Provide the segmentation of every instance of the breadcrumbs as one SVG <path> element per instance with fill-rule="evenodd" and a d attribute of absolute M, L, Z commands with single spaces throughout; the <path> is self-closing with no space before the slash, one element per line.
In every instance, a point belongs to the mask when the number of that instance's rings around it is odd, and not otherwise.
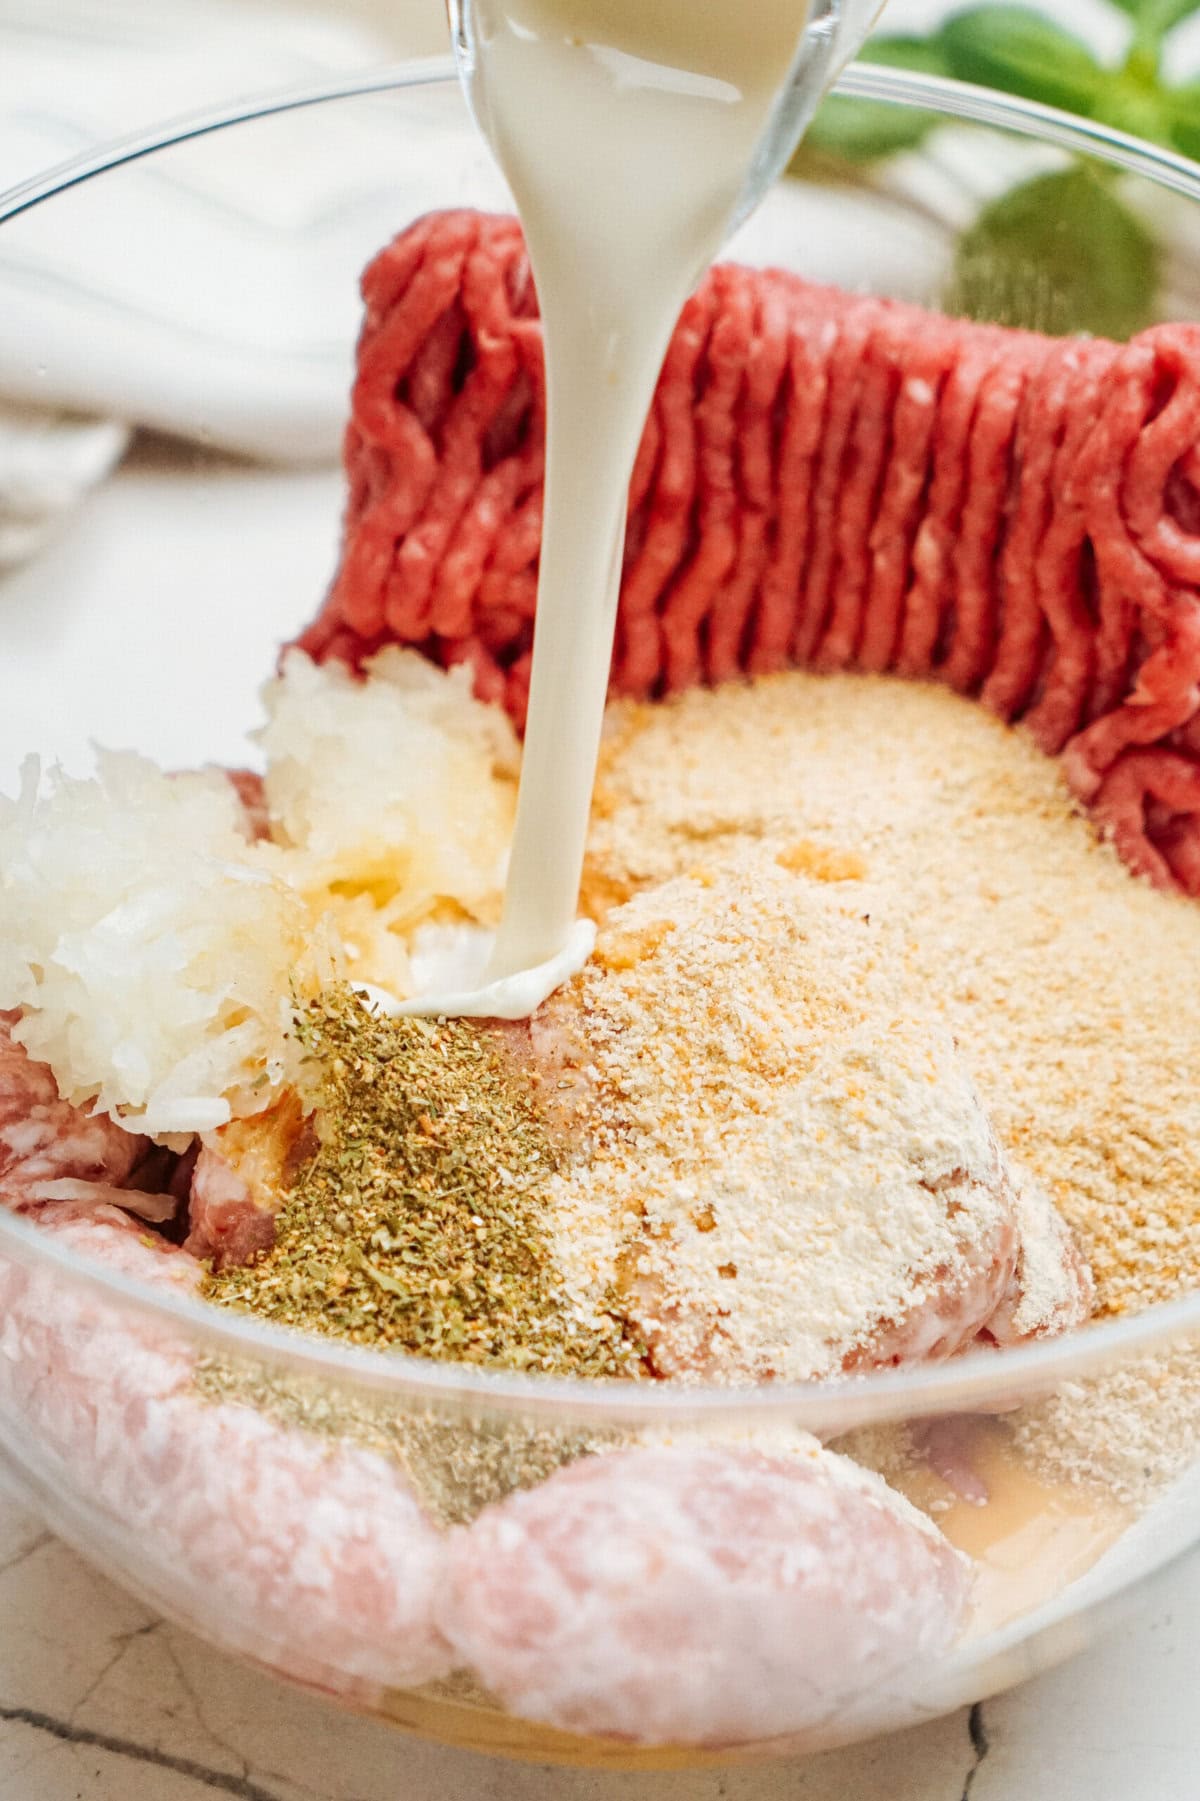
<path fill-rule="evenodd" d="M 660 1374 L 711 1379 L 807 1379 L 875 1358 L 875 1348 L 945 1290 L 948 1271 L 981 1271 L 1002 1288 L 1016 1236 L 1017 1196 L 968 1073 L 945 1027 L 907 1004 L 893 975 L 869 887 L 811 877 L 767 847 L 748 846 L 711 875 L 678 877 L 628 902 L 602 926 L 595 959 L 554 1007 L 564 1029 L 575 1031 L 591 1062 L 594 1090 L 584 1153 L 552 1183 L 557 1261 L 580 1296 L 615 1279 Z"/>
<path fill-rule="evenodd" d="M 714 868 L 747 844 L 766 842 L 813 875 L 836 870 L 843 898 L 860 874 L 877 942 L 914 1009 L 936 1010 L 954 1035 L 1007 1153 L 1052 1195 L 1092 1264 L 1099 1315 L 1124 1315 L 1193 1287 L 1200 1267 L 1200 992 L 1200 905 L 1136 881 L 1074 804 L 1059 769 L 1026 736 L 944 689 L 872 678 L 794 673 L 612 710 L 600 775 L 605 804 L 593 822 L 585 893 L 596 908 L 704 864 Z M 1163 1476 L 1162 1441 L 1172 1440 L 1171 1470 L 1195 1454 L 1200 1397 L 1180 1358 L 1171 1369 L 1151 1359 L 1147 1366 L 1077 1388 L 1026 1414 L 1025 1441 L 1041 1440 L 1055 1466 L 1099 1482 L 1120 1463 L 1122 1493 L 1133 1493 L 1137 1471 Z M 1152 1417 L 1157 1456 L 1138 1455 Z"/>

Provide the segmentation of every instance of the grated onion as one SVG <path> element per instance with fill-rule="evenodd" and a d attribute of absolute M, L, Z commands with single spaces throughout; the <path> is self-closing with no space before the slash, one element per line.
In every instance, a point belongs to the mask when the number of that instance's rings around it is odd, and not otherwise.
<path fill-rule="evenodd" d="M 289 864 L 289 879 L 305 893 L 314 910 L 332 914 L 354 976 L 407 994 L 411 988 L 406 939 L 415 927 L 428 920 L 497 922 L 515 806 L 519 748 L 507 716 L 473 698 L 466 668 L 442 671 L 415 653 L 390 646 L 367 663 L 363 681 L 335 662 L 316 666 L 300 651 L 289 651 L 280 676 L 262 691 L 269 723 L 256 735 L 266 755 L 265 793 L 274 840 L 299 853 Z"/>
<path fill-rule="evenodd" d="M 27 759 L 16 799 L 0 798 L 0 1004 L 23 1011 L 14 1033 L 34 1057 L 50 1064 L 63 1097 L 80 1106 L 94 1105 L 131 1129 L 159 1136 L 194 1132 L 264 1107 L 294 1054 L 285 1036 L 292 1014 L 293 992 L 314 993 L 336 967 L 332 943 L 315 934 L 309 909 L 278 872 L 279 852 L 245 841 L 239 802 L 230 784 L 217 772 L 170 777 L 134 753 L 98 752 L 96 777 L 78 780 Z"/>
<path fill-rule="evenodd" d="M 80 780 L 27 760 L 16 799 L 0 798 L 0 1009 L 20 1010 L 15 1037 L 50 1066 L 66 1100 L 108 1113 L 121 1124 L 174 1144 L 269 1106 L 292 1075 L 298 1052 L 288 1035 L 296 1003 L 342 973 L 401 994 L 410 993 L 409 937 L 421 924 L 495 923 L 514 811 L 518 748 L 507 718 L 473 699 L 466 671 L 444 672 L 395 647 L 374 658 L 362 680 L 338 665 L 317 666 L 295 651 L 263 693 L 269 721 L 258 735 L 266 758 L 265 793 L 271 838 L 253 843 L 239 795 L 220 770 L 169 777 L 136 753 L 99 751 L 95 778 Z"/>

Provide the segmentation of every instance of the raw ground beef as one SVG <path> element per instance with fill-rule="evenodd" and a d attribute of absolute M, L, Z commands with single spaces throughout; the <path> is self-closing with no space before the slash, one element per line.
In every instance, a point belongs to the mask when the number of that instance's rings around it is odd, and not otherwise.
<path fill-rule="evenodd" d="M 633 474 L 612 692 L 644 696 L 798 663 L 940 679 L 1030 728 L 1139 874 L 1200 894 L 1200 325 L 1160 325 L 1128 343 L 1050 338 L 936 316 L 910 305 L 813 286 L 786 272 L 716 267 L 685 307 L 664 364 Z M 500 701 L 519 725 L 527 702 L 541 517 L 544 408 L 542 333 L 524 244 L 515 219 L 455 211 L 418 220 L 371 263 L 363 279 L 366 312 L 344 454 L 349 484 L 341 562 L 322 612 L 299 641 L 311 654 L 359 663 L 386 642 L 413 644 L 441 663 L 469 662 L 480 696 Z"/>

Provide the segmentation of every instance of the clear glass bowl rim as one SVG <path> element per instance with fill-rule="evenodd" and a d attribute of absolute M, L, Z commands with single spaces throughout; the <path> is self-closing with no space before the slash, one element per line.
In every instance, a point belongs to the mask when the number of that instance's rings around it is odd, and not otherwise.
<path fill-rule="evenodd" d="M 979 1350 L 941 1365 L 920 1366 L 806 1383 L 724 1387 L 567 1378 L 495 1371 L 336 1344 L 233 1314 L 178 1293 L 161 1293 L 77 1255 L 17 1216 L 0 1211 L 0 1251 L 26 1267 L 46 1269 L 145 1323 L 173 1326 L 227 1356 L 249 1358 L 393 1399 L 433 1406 L 460 1405 L 561 1423 L 585 1418 L 590 1427 L 626 1427 L 670 1421 L 672 1425 L 789 1423 L 820 1431 L 943 1411 L 984 1408 L 1004 1395 L 1025 1398 L 1191 1333 L 1200 1333 L 1200 1291 L 1052 1340 L 1001 1352 Z M 1010 131 L 1079 154 L 1088 154 L 1200 203 L 1200 166 L 1168 150 L 1085 119 L 995 90 L 880 65 L 854 63 L 838 79 L 837 94 L 937 112 L 948 122 L 968 122 Z M 363 96 L 456 82 L 452 57 L 422 58 L 320 84 L 241 100 L 162 123 L 98 147 L 0 193 L 0 224 L 106 172 L 164 149 L 244 122 Z"/>

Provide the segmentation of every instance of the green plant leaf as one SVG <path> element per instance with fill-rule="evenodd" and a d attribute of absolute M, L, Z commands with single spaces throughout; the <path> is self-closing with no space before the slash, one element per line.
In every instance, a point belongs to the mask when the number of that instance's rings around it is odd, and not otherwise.
<path fill-rule="evenodd" d="M 1115 0 L 1115 4 L 1136 21 L 1142 40 L 1160 38 L 1196 9 L 1196 0 Z"/>
<path fill-rule="evenodd" d="M 1040 176 L 1014 188 L 986 207 L 958 242 L 952 283 L 944 301 L 948 312 L 1058 334 L 1085 332 L 1122 339 L 1152 322 L 1159 275 L 1159 250 L 1154 240 L 1089 166 L 1079 163 L 1063 171 Z"/>
<path fill-rule="evenodd" d="M 834 96 L 825 101 L 812 123 L 791 165 L 792 173 L 803 173 L 813 156 L 833 156 L 854 164 L 867 162 L 916 147 L 938 122 L 937 116 L 879 102 L 865 101 Z"/>
<path fill-rule="evenodd" d="M 992 87 L 1084 115 L 1091 114 L 1109 76 L 1082 42 L 1033 8 L 1014 4 L 985 4 L 949 17 L 941 27 L 940 42 L 950 73 L 958 79 Z"/>
<path fill-rule="evenodd" d="M 1167 91 L 1158 86 L 1130 80 L 1122 74 L 1113 77 L 1096 110 L 1096 117 L 1117 129 L 1153 142 L 1170 143 L 1174 135 L 1174 123 Z"/>
<path fill-rule="evenodd" d="M 1186 155 L 1200 162 L 1200 82 L 1194 82 L 1180 87 L 1164 91 L 1163 98 L 1167 112 L 1169 141 Z"/>
<path fill-rule="evenodd" d="M 938 34 L 924 37 L 910 34 L 879 35 L 868 39 L 860 54 L 860 59 L 867 62 L 933 74 L 945 75 L 949 72 Z"/>
<path fill-rule="evenodd" d="M 818 157 L 832 156 L 854 163 L 866 162 L 916 146 L 940 122 L 937 114 L 898 105 L 833 96 L 825 101 L 817 113 L 792 164 L 793 172 L 801 173 L 814 154 Z M 939 75 L 949 74 L 938 40 L 908 36 L 889 36 L 869 40 L 861 54 L 862 60 Z"/>

